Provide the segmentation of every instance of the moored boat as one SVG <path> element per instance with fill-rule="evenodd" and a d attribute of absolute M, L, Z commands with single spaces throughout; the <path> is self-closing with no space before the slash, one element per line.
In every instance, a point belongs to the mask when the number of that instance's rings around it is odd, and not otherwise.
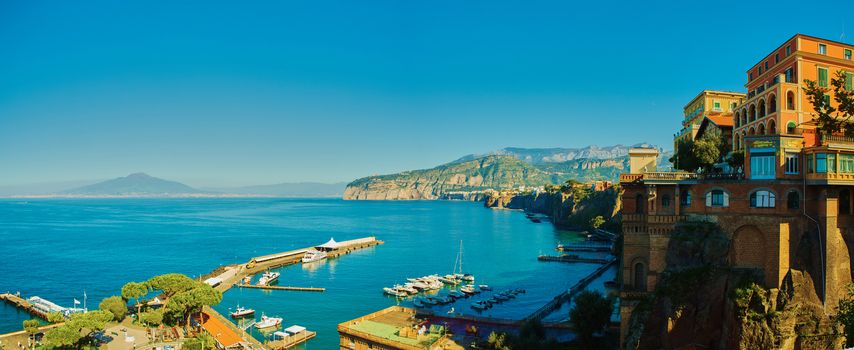
<path fill-rule="evenodd" d="M 280 272 L 272 272 L 268 271 L 264 273 L 258 281 L 258 285 L 261 286 L 265 286 L 270 285 L 275 282 L 277 281 L 280 276 Z"/>
<path fill-rule="evenodd" d="M 235 311 L 230 313 L 231 318 L 238 318 L 247 317 L 251 315 L 254 315 L 255 311 L 254 309 L 245 308 L 238 305 Z"/>
<path fill-rule="evenodd" d="M 448 293 L 449 296 L 454 298 L 457 299 L 467 297 L 467 295 L 457 290 L 453 290 Z"/>
<path fill-rule="evenodd" d="M 383 289 L 384 293 L 390 295 L 398 297 L 406 297 L 408 294 L 406 292 L 399 290 L 395 288 L 390 288 L 386 287 L 384 288 Z"/>
<path fill-rule="evenodd" d="M 479 289 L 483 291 L 489 291 L 493 289 L 488 285 L 484 284 L 483 284 L 482 284 L 478 286 Z"/>
<path fill-rule="evenodd" d="M 302 259 L 303 264 L 304 263 L 309 263 L 319 261 L 327 258 L 327 253 L 322 251 L 314 250 L 310 250 L 305 253 Z"/>
<path fill-rule="evenodd" d="M 254 325 L 255 328 L 262 329 L 267 328 L 278 327 L 281 323 L 283 319 L 282 318 L 274 317 L 268 317 L 264 315 L 262 315 L 261 320 Z"/>

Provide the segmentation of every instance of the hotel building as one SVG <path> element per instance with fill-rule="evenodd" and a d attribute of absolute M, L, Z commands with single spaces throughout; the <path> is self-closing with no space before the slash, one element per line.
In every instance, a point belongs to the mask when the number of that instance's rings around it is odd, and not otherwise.
<path fill-rule="evenodd" d="M 851 88 L 854 74 L 853 45 L 798 34 L 787 40 L 747 70 L 747 97 L 735 104 L 732 116 L 732 143 L 734 150 L 745 151 L 743 171 L 730 174 L 700 174 L 681 172 L 656 172 L 653 150 L 636 150 L 631 154 L 630 174 L 621 174 L 624 246 L 622 260 L 621 314 L 623 334 L 639 298 L 654 290 L 666 265 L 665 256 L 671 235 L 681 221 L 704 221 L 716 223 L 730 238 L 728 262 L 731 267 L 758 271 L 766 288 L 778 288 L 790 269 L 809 271 L 818 295 L 828 311 L 834 310 L 840 297 L 847 294 L 846 285 L 851 282 L 850 248 L 854 240 L 854 139 L 836 134 L 823 134 L 816 130 L 813 107 L 803 91 L 805 79 L 817 81 L 819 86 L 826 87 L 838 71 L 847 73 L 847 87 Z M 812 261 L 799 261 L 799 252 L 807 251 Z"/>

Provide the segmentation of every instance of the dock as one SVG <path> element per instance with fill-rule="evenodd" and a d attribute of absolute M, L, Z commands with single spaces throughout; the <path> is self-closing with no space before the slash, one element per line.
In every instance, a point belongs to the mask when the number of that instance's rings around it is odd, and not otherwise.
<path fill-rule="evenodd" d="M 317 333 L 312 331 L 305 330 L 296 334 L 289 336 L 284 339 L 267 342 L 267 346 L 272 349 L 276 350 L 281 349 L 288 349 L 305 342 L 315 337 Z"/>
<path fill-rule="evenodd" d="M 572 243 L 560 246 L 556 250 L 560 251 L 573 252 L 571 251 L 580 252 L 612 252 L 612 244 L 595 242 L 582 242 L 580 243 Z"/>
<path fill-rule="evenodd" d="M 548 256 L 550 255 L 540 255 L 538 258 L 539 261 L 554 262 L 579 263 L 591 263 L 608 264 L 615 260 L 615 257 L 605 258 L 589 258 L 581 257 L 574 255 Z"/>
<path fill-rule="evenodd" d="M 556 296 L 548 303 L 524 319 L 527 320 L 541 320 L 553 311 L 559 308 L 564 303 L 570 300 L 578 293 L 584 290 L 593 280 L 601 275 L 617 262 L 617 259 L 612 257 L 608 262 L 599 267 L 586 277 L 580 280 L 566 291 Z"/>
<path fill-rule="evenodd" d="M 270 290 L 300 291 L 315 292 L 324 292 L 326 288 L 310 287 L 300 287 L 288 286 L 266 285 L 259 285 L 241 284 L 236 285 L 241 288 L 261 289 Z"/>
<path fill-rule="evenodd" d="M 30 302 L 25 299 L 21 298 L 20 296 L 8 293 L 0 294 L 0 299 L 18 308 L 26 311 L 33 315 L 46 320 L 47 318 L 46 314 L 36 309 Z"/>

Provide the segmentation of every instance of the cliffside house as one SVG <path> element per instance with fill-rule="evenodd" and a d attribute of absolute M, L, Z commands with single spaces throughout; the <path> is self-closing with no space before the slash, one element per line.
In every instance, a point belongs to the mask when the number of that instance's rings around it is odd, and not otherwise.
<path fill-rule="evenodd" d="M 717 95 L 714 91 L 705 90 L 686 106 L 682 131 L 674 136 L 674 142 L 685 137 L 696 137 L 702 127 L 731 125 L 731 149 L 745 151 L 744 174 L 699 174 L 683 172 L 659 172 L 655 168 L 657 153 L 654 149 L 632 149 L 629 174 L 621 174 L 624 246 L 622 259 L 621 314 L 621 343 L 638 298 L 653 291 L 666 264 L 665 257 L 670 237 L 678 222 L 692 220 L 716 222 L 731 239 L 727 263 L 736 268 L 752 269 L 762 274 L 765 287 L 778 288 L 789 269 L 808 265 L 819 297 L 825 305 L 826 312 L 834 312 L 839 299 L 847 294 L 846 285 L 852 281 L 850 250 L 854 237 L 854 138 L 833 134 L 819 134 L 815 129 L 814 111 L 803 90 L 805 79 L 817 81 L 819 86 L 829 87 L 829 79 L 839 71 L 847 73 L 847 84 L 851 88 L 854 75 L 853 45 L 798 34 L 787 40 L 746 71 L 748 94 Z M 797 261 L 798 249 L 810 251 L 814 262 Z M 709 114 L 720 107 L 719 115 Z M 731 118 L 731 122 L 721 121 L 723 117 Z M 697 114 L 706 114 L 699 122 Z"/>

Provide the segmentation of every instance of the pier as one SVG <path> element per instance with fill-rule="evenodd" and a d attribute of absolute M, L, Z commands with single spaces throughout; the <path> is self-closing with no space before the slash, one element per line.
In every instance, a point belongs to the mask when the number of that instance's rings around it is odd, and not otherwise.
<path fill-rule="evenodd" d="M 590 274 L 576 283 L 566 291 L 558 295 L 548 303 L 524 319 L 527 320 L 540 320 L 558 308 L 565 302 L 569 301 L 578 293 L 586 288 L 593 280 L 601 275 L 617 262 L 617 259 L 612 257 L 608 262 L 598 268 Z"/>
<path fill-rule="evenodd" d="M 581 257 L 574 255 L 566 255 L 556 256 L 542 255 L 538 257 L 538 261 L 555 262 L 559 262 L 574 263 L 578 262 L 583 263 L 590 263 L 609 264 L 617 259 L 613 257 L 607 258 L 589 258 Z"/>
<path fill-rule="evenodd" d="M 302 330 L 302 331 L 284 338 L 285 339 L 271 341 L 267 343 L 268 347 L 275 350 L 282 349 L 288 349 L 305 342 L 315 337 L 317 333 L 312 331 Z"/>
<path fill-rule="evenodd" d="M 265 285 L 259 285 L 241 284 L 236 285 L 241 288 L 261 289 L 270 290 L 300 291 L 313 292 L 324 292 L 326 288 L 310 287 L 301 287 L 287 286 Z"/>
<path fill-rule="evenodd" d="M 564 245 L 559 246 L 556 250 L 561 251 L 565 251 L 569 252 L 573 251 L 578 252 L 612 252 L 612 244 L 607 243 L 591 242 L 582 242 L 580 243 L 572 243 Z"/>
<path fill-rule="evenodd" d="M 0 294 L 0 299 L 18 308 L 28 312 L 33 315 L 46 320 L 46 314 L 36 309 L 30 302 L 25 299 L 21 298 L 20 296 L 8 293 Z"/>

